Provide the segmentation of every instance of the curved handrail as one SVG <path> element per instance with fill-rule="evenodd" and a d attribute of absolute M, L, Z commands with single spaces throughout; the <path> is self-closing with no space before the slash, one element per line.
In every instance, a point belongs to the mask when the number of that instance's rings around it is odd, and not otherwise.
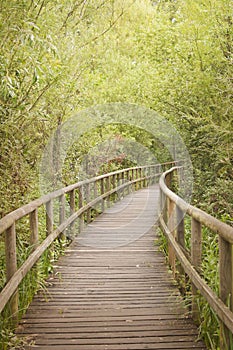
<path fill-rule="evenodd" d="M 76 183 L 55 191 L 45 195 L 11 212 L 3 217 L 0 221 L 0 235 L 5 231 L 16 221 L 29 214 L 42 205 L 47 203 L 52 200 L 58 197 L 68 193 L 81 187 L 92 183 L 100 181 L 107 178 L 115 175 L 119 175 L 131 171 L 144 170 L 150 168 L 162 166 L 169 166 L 178 163 L 178 161 L 171 162 L 167 162 L 160 164 L 156 164 L 148 166 L 142 166 L 134 167 L 123 169 L 105 174 L 85 180 Z"/>
<path fill-rule="evenodd" d="M 226 240 L 233 245 L 233 228 L 225 223 L 215 218 L 209 214 L 198 208 L 191 205 L 186 202 L 180 197 L 169 189 L 166 185 L 165 180 L 166 176 L 179 169 L 179 167 L 174 167 L 169 170 L 163 173 L 160 178 L 159 183 L 160 187 L 164 194 L 172 200 L 182 211 L 187 212 L 188 215 L 194 218 L 204 225 L 217 233 Z"/>
<path fill-rule="evenodd" d="M 69 227 L 71 228 L 75 220 L 79 218 L 81 227 L 84 214 L 86 215 L 86 221 L 90 223 L 91 217 L 91 208 L 101 202 L 101 211 L 103 211 L 105 205 L 104 201 L 111 195 L 120 190 L 124 190 L 130 186 L 141 187 L 145 185 L 161 175 L 160 171 L 161 166 L 166 167 L 176 164 L 178 162 L 167 162 L 167 163 L 133 167 L 116 171 L 76 183 L 43 196 L 35 200 L 8 214 L 0 220 L 0 234 L 5 233 L 6 269 L 7 282 L 0 294 L 0 313 L 4 309 L 10 299 L 10 307 L 11 315 L 17 315 L 18 311 L 18 300 L 17 291 L 19 286 L 23 279 L 50 245 Z M 20 268 L 17 268 L 16 229 L 16 222 L 25 216 L 29 216 L 32 252 Z M 42 206 L 46 206 L 46 238 L 39 244 L 39 231 L 38 226 L 39 218 L 38 209 Z M 59 199 L 59 222 L 58 227 L 54 230 L 53 209 L 53 201 Z M 66 217 L 66 209 L 65 196 L 69 194 L 69 217 Z M 86 204 L 84 201 L 83 195 L 84 189 L 86 194 Z M 91 191 L 94 197 L 95 198 L 91 198 Z"/>
<path fill-rule="evenodd" d="M 169 263 L 175 273 L 176 267 L 176 258 L 179 260 L 184 270 L 191 280 L 193 297 L 192 304 L 192 310 L 194 318 L 197 318 L 197 306 L 195 298 L 198 290 L 217 314 L 222 323 L 221 332 L 221 349 L 227 349 L 230 343 L 229 329 L 233 334 L 233 261 L 232 253 L 233 235 L 233 228 L 199 209 L 189 204 L 176 194 L 168 187 L 171 185 L 171 175 L 175 172 L 179 172 L 180 167 L 174 167 L 162 174 L 159 181 L 160 191 L 161 214 L 159 219 L 161 228 L 167 237 L 170 246 L 169 253 Z M 220 296 L 219 298 L 200 275 L 201 267 L 202 244 L 201 229 L 202 225 L 207 227 L 219 235 L 219 247 L 220 255 L 219 259 L 220 289 Z M 187 258 L 184 235 L 185 233 L 184 222 L 184 217 L 187 213 L 192 219 L 191 228 L 191 259 Z M 230 297 L 230 308 L 227 306 L 229 302 Z"/>

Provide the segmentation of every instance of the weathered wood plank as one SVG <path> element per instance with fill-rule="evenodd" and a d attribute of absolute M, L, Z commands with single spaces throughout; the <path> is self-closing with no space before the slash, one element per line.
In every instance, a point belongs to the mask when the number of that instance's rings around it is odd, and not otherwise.
<path fill-rule="evenodd" d="M 49 350 L 55 349 L 70 350 L 75 349 L 116 350 L 139 349 L 205 349 L 203 342 L 197 341 L 198 332 L 188 315 L 177 287 L 167 269 L 164 258 L 154 243 L 155 239 L 153 225 L 156 219 L 156 205 L 158 201 L 158 189 L 154 187 L 150 194 L 148 190 L 142 190 L 134 195 L 130 195 L 121 202 L 110 208 L 95 221 L 86 227 L 83 231 L 71 245 L 64 256 L 58 262 L 53 276 L 48 280 L 47 293 L 42 293 L 36 296 L 31 304 L 18 329 L 18 335 L 35 343 L 36 349 Z M 33 349 L 33 343 L 24 349 Z"/>

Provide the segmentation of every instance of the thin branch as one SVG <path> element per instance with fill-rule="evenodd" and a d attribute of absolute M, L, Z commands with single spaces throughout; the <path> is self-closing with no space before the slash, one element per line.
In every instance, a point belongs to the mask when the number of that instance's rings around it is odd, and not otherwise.
<path fill-rule="evenodd" d="M 30 86 L 29 87 L 24 95 L 19 102 L 15 105 L 14 105 L 13 109 L 14 108 L 20 107 L 18 106 L 20 105 L 26 100 L 29 95 L 29 94 L 33 87 L 34 83 L 35 82 L 31 82 Z"/>
<path fill-rule="evenodd" d="M 37 21 L 40 15 L 45 4 L 45 0 L 43 0 L 39 10 L 35 18 L 35 23 Z"/>
<path fill-rule="evenodd" d="M 49 88 L 55 83 L 56 79 L 55 79 L 49 83 L 48 82 L 44 88 L 43 88 L 38 96 L 34 102 L 28 110 L 29 112 L 36 106 L 40 99 Z"/>
<path fill-rule="evenodd" d="M 107 28 L 97 35 L 90 40 L 85 43 L 81 46 L 79 48 L 81 49 L 87 46 L 91 43 L 97 41 L 100 37 L 104 35 L 111 30 L 121 17 L 122 17 L 124 13 L 123 9 L 121 12 L 115 20 L 110 22 L 110 24 L 108 28 Z"/>
<path fill-rule="evenodd" d="M 132 2 L 128 7 L 124 8 L 122 8 L 120 13 L 115 20 L 111 20 L 110 23 L 109 27 L 102 31 L 102 32 L 79 47 L 81 49 L 87 46 L 91 43 L 97 41 L 100 37 L 104 35 L 112 29 L 118 21 L 125 13 L 136 1 L 137 0 L 132 0 Z M 105 1 L 101 4 L 103 5 L 105 2 Z"/>
<path fill-rule="evenodd" d="M 88 0 L 84 0 L 83 3 L 83 4 L 80 11 L 79 17 L 80 19 L 83 18 L 84 10 L 85 6 L 88 2 Z"/>
<path fill-rule="evenodd" d="M 82 0 L 78 3 L 74 4 L 74 5 L 71 11 L 70 10 L 66 17 L 60 29 L 61 30 L 66 26 L 68 21 L 71 16 L 73 16 L 73 15 L 79 7 L 79 6 L 83 4 L 82 8 L 83 8 L 85 4 L 88 0 Z M 81 10 L 82 12 L 82 9 Z"/>

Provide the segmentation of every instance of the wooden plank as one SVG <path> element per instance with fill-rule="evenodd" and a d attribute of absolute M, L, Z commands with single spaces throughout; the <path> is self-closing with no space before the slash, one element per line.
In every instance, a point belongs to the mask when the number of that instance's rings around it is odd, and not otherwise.
<path fill-rule="evenodd" d="M 160 350 L 164 349 L 169 350 L 182 350 L 199 349 L 203 350 L 206 348 L 197 344 L 193 345 L 193 344 L 194 343 L 190 342 L 183 344 L 174 342 L 171 344 L 166 344 L 168 343 L 162 344 L 163 343 L 155 344 L 123 344 L 115 345 L 117 344 L 111 345 L 100 345 L 94 344 L 82 345 L 81 347 L 77 347 L 77 345 L 71 345 L 67 344 L 63 345 L 56 345 L 56 350 L 102 350 L 106 349 L 111 350 L 142 350 L 146 349 L 153 350 L 159 349 Z M 54 346 L 36 346 L 36 350 L 50 350 L 54 349 Z M 30 345 L 29 347 L 25 347 L 25 350 L 33 348 Z"/>
<path fill-rule="evenodd" d="M 198 340 L 198 333 L 197 329 L 190 319 L 177 287 L 167 269 L 163 255 L 154 243 L 155 237 L 153 228 L 149 224 L 149 229 L 140 236 L 135 236 L 136 221 L 148 222 L 148 215 L 156 220 L 155 212 L 158 197 L 154 195 L 154 202 L 150 196 L 147 189 L 135 194 L 133 205 L 129 194 L 131 205 L 127 205 L 127 200 L 109 209 L 83 231 L 81 235 L 84 239 L 95 232 L 95 238 L 104 243 L 104 229 L 108 240 L 112 244 L 109 248 L 105 248 L 96 242 L 91 246 L 82 246 L 80 236 L 73 242 L 65 254 L 56 264 L 54 274 L 47 281 L 47 293 L 41 293 L 35 297 L 18 329 L 18 336 L 26 337 L 28 342 L 33 341 L 37 349 L 71 349 L 119 350 L 134 349 L 205 349 L 203 343 Z M 117 238 L 121 234 L 129 237 L 124 237 L 125 245 L 119 245 L 122 241 Z M 152 191 L 155 195 L 158 191 L 155 186 Z M 132 225 L 128 225 L 127 221 L 131 220 Z M 33 348 L 32 344 L 28 345 L 28 349 Z M 123 226 L 119 230 L 119 223 Z M 121 217 L 126 219 L 121 222 Z M 141 224 L 140 228 L 146 227 Z"/>

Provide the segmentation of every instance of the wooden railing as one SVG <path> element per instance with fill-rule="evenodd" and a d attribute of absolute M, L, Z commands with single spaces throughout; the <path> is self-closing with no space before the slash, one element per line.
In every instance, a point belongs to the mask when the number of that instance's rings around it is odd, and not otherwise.
<path fill-rule="evenodd" d="M 42 255 L 52 244 L 57 238 L 61 237 L 68 228 L 71 232 L 75 222 L 79 218 L 79 230 L 82 230 L 84 221 L 90 223 L 93 208 L 100 205 L 99 212 L 103 212 L 106 205 L 109 205 L 108 198 L 119 192 L 123 192 L 128 193 L 130 187 L 134 189 L 138 189 L 148 185 L 161 175 L 161 165 L 157 164 L 156 165 L 142 166 L 125 169 L 114 172 L 83 181 L 77 183 L 48 194 L 8 214 L 0 220 L 0 235 L 5 233 L 6 278 L 6 284 L 0 294 L 0 312 L 2 312 L 7 304 L 12 318 L 17 325 L 18 313 L 18 289 L 21 282 L 27 274 L 37 262 Z M 24 217 L 28 218 L 30 234 L 30 245 L 32 250 L 30 255 L 22 265 L 18 268 L 17 264 L 16 229 L 16 223 Z M 39 223 L 45 219 L 46 233 L 46 237 L 42 242 L 39 236 Z M 59 219 L 56 227 L 54 220 L 54 203 L 56 200 L 59 204 Z M 172 162 L 162 164 L 163 171 L 176 163 Z M 46 208 L 46 218 L 40 216 L 40 207 Z"/>
<path fill-rule="evenodd" d="M 220 323 L 220 350 L 230 350 L 232 345 L 233 321 L 233 254 L 232 250 L 233 238 L 233 228 L 230 226 L 220 221 L 203 211 L 187 203 L 170 189 L 173 175 L 179 176 L 179 167 L 174 167 L 164 173 L 161 177 L 159 182 L 160 188 L 160 203 L 161 207 L 160 226 L 168 240 L 168 255 L 169 263 L 175 276 L 177 259 L 182 266 L 183 270 L 190 278 L 192 285 L 192 312 L 195 319 L 197 318 L 198 309 L 196 301 L 196 296 L 199 291 L 219 317 Z M 219 241 L 219 260 L 220 294 L 218 297 L 201 276 L 202 250 L 202 226 L 209 228 L 218 235 Z M 187 214 L 191 219 L 191 255 L 187 250 L 185 243 L 185 230 L 184 219 Z"/>

